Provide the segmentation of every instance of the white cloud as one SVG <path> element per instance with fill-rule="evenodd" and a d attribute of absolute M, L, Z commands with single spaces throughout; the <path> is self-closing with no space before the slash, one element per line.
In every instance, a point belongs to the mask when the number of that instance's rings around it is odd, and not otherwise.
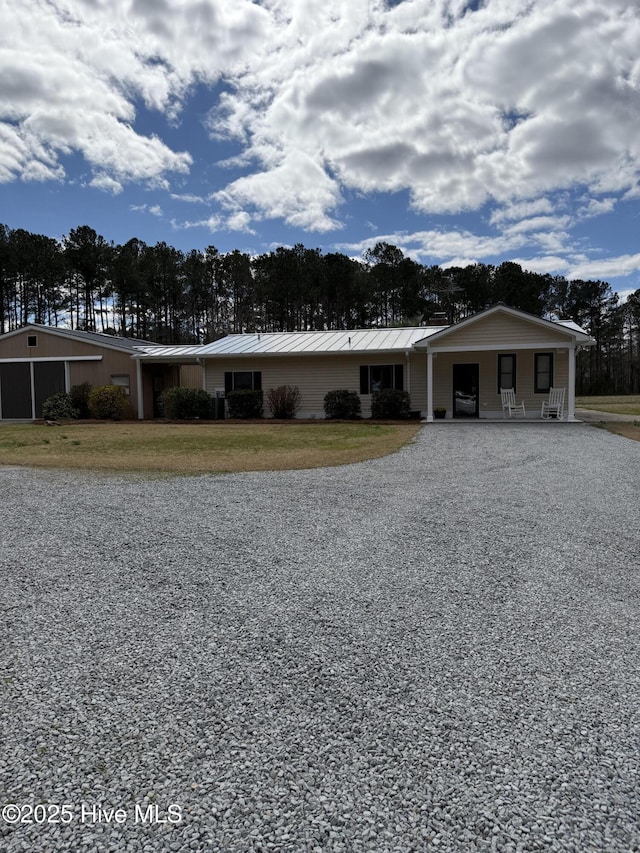
<path fill-rule="evenodd" d="M 533 216 L 554 213 L 554 208 L 552 202 L 547 198 L 541 198 L 534 201 L 530 201 L 511 203 L 496 209 L 492 212 L 490 220 L 492 224 L 500 224 L 506 221 L 526 219 Z"/>
<path fill-rule="evenodd" d="M 604 280 L 626 276 L 640 271 L 640 254 L 628 254 L 615 257 L 583 261 L 572 265 L 567 274 L 567 278 L 576 279 L 591 280 L 595 279 Z"/>
<path fill-rule="evenodd" d="M 241 211 L 228 217 L 226 221 L 226 226 L 229 230 L 252 234 L 255 234 L 255 230 L 251 228 L 251 217 L 246 211 Z"/>
<path fill-rule="evenodd" d="M 237 179 L 224 190 L 214 197 L 234 215 L 246 207 L 257 210 L 256 216 L 260 217 L 260 212 L 282 219 L 294 226 L 319 231 L 329 231 L 339 227 L 338 223 L 328 215 L 328 211 L 336 207 L 340 199 L 336 183 L 331 180 L 311 157 L 300 151 L 295 151 L 284 157 L 282 161 L 268 170 Z"/>
<path fill-rule="evenodd" d="M 228 4 L 218 0 L 184 0 L 178 5 L 161 0 L 51 0 L 46 5 L 36 0 L 21 0 L 20 4 L 0 0 L 0 139 L 15 134 L 14 152 L 0 148 L 0 180 L 61 174 L 60 156 L 79 152 L 95 171 L 94 185 L 112 191 L 116 183 L 147 181 L 160 186 L 168 173 L 187 173 L 193 160 L 187 151 L 175 151 L 160 138 L 135 131 L 136 100 L 142 100 L 149 109 L 162 111 L 169 120 L 177 118 L 184 96 L 197 80 L 213 82 L 243 62 L 243 57 L 264 35 L 269 12 L 246 0 Z"/>
<path fill-rule="evenodd" d="M 447 266 L 458 265 L 458 261 L 464 257 L 466 263 L 476 263 L 513 250 L 524 244 L 521 235 L 510 236 L 481 236 L 468 231 L 454 230 L 448 231 L 430 230 L 410 233 L 401 232 L 384 235 L 376 235 L 375 242 L 389 243 L 398 247 L 407 255 L 421 262 L 432 263 L 440 263 Z M 356 243 L 337 244 L 337 248 L 361 254 L 373 246 L 373 241 L 369 238 Z"/>
<path fill-rule="evenodd" d="M 294 227 L 322 232 L 339 229 L 345 198 L 353 194 L 407 191 L 413 211 L 424 215 L 493 209 L 489 223 L 498 234 L 482 238 L 458 229 L 429 230 L 395 241 L 427 257 L 480 258 L 503 252 L 537 252 L 544 259 L 571 253 L 570 232 L 577 222 L 613 211 L 618 198 L 640 195 L 640 136 L 636 130 L 640 99 L 640 9 L 626 0 L 536 0 L 491 0 L 471 5 L 463 0 L 413 0 L 390 6 L 383 0 L 233 0 L 20 0 L 0 0 L 0 181 L 63 179 L 66 155 L 81 154 L 91 171 L 91 184 L 112 193 L 135 181 L 169 188 L 170 177 L 189 173 L 195 154 L 137 127 L 139 103 L 158 114 L 160 128 L 179 125 L 184 102 L 197 83 L 210 87 L 224 79 L 224 91 L 207 118 L 211 137 L 234 140 L 240 151 L 226 161 L 237 173 L 198 192 L 175 193 L 173 198 L 193 202 L 210 199 L 215 207 L 208 222 L 243 231 L 266 218 L 280 219 Z M 563 190 L 580 202 L 563 210 L 558 197 Z"/>
<path fill-rule="evenodd" d="M 517 257 L 513 258 L 513 262 L 519 264 L 523 269 L 540 274 L 564 275 L 570 270 L 570 264 L 567 259 L 556 255 L 549 255 L 547 256 L 541 256 L 530 258 L 525 258 Z"/>
<path fill-rule="evenodd" d="M 102 174 L 98 174 L 91 180 L 90 185 L 98 189 L 107 191 L 114 195 L 120 194 L 123 190 L 122 184 L 108 175 Z"/>
<path fill-rule="evenodd" d="M 221 216 L 213 215 L 203 219 L 192 221 L 186 221 L 181 223 L 175 220 L 170 221 L 172 226 L 175 230 L 181 230 L 197 228 L 204 228 L 213 233 L 219 230 L 222 226 Z"/>
<path fill-rule="evenodd" d="M 622 289 L 617 291 L 618 299 L 620 305 L 624 304 L 630 296 L 636 292 L 638 288 L 628 288 Z"/>
<path fill-rule="evenodd" d="M 144 213 L 148 213 L 154 216 L 159 217 L 163 217 L 163 210 L 158 204 L 154 205 L 143 204 L 139 205 L 130 205 L 130 210 L 137 212 Z"/>
<path fill-rule="evenodd" d="M 601 199 L 588 199 L 585 204 L 578 208 L 578 216 L 583 219 L 591 218 L 612 212 L 616 204 L 616 199 L 612 197 Z"/>
<path fill-rule="evenodd" d="M 189 193 L 170 193 L 170 199 L 181 201 L 187 203 L 204 203 L 205 199 L 201 196 L 195 194 Z"/>
<path fill-rule="evenodd" d="M 618 0 L 604 6 L 595 0 L 578 0 L 569 11 L 561 0 L 538 2 L 488 0 L 476 13 L 465 10 L 466 4 L 406 2 L 388 11 L 381 2 L 347 4 L 333 0 L 320 4 L 284 0 L 274 7 L 281 18 L 268 47 L 259 52 L 237 79 L 216 116 L 216 131 L 246 141 L 246 153 L 258 163 L 258 206 L 264 216 L 283 216 L 277 182 L 268 180 L 295 151 L 303 151 L 314 167 L 303 184 L 286 193 L 294 205 L 317 191 L 317 205 L 329 214 L 344 187 L 367 193 L 408 189 L 414 209 L 428 214 L 478 209 L 492 199 L 507 206 L 495 214 L 495 225 L 511 217 L 518 205 L 531 205 L 530 215 L 553 213 L 543 194 L 563 188 L 591 187 L 593 191 L 630 191 L 636 184 L 640 158 L 635 119 L 640 93 L 640 74 L 635 45 L 640 37 L 640 14 Z M 227 196 L 245 204 L 244 189 L 252 187 L 252 178 L 227 188 Z M 316 215 L 304 227 L 315 227 Z"/>
<path fill-rule="evenodd" d="M 530 218 L 523 219 L 504 228 L 504 234 L 520 234 L 526 232 L 538 232 L 555 231 L 567 228 L 571 222 L 570 216 L 535 216 Z"/>

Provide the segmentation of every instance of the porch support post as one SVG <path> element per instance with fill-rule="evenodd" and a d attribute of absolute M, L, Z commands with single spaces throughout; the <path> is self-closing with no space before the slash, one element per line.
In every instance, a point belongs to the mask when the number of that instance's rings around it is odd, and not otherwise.
<path fill-rule="evenodd" d="M 433 422 L 433 354 L 430 348 L 427 348 L 427 419 L 426 417 L 427 422 Z"/>
<path fill-rule="evenodd" d="M 567 417 L 567 422 L 576 422 L 575 411 L 575 378 L 576 374 L 575 355 L 575 344 L 571 344 L 568 349 L 568 394 Z"/>
<path fill-rule="evenodd" d="M 137 416 L 140 420 L 144 419 L 144 408 L 143 387 L 142 364 L 140 359 L 136 359 L 136 374 L 137 396 Z"/>

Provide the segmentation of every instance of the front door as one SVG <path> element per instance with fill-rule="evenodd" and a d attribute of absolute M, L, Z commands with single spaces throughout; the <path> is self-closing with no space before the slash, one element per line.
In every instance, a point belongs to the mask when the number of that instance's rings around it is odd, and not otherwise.
<path fill-rule="evenodd" d="M 462 418 L 477 418 L 479 414 L 478 388 L 479 384 L 479 364 L 475 363 L 453 364 L 453 417 Z"/>

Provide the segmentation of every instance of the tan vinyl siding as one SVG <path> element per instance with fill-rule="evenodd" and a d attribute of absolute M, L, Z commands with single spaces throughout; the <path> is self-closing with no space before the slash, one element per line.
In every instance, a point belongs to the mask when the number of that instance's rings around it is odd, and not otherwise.
<path fill-rule="evenodd" d="M 427 401 L 427 364 L 426 355 L 422 353 L 411 353 L 409 358 L 410 366 L 410 379 L 405 379 L 405 389 L 410 392 L 411 409 L 415 411 L 419 411 L 426 417 Z"/>
<path fill-rule="evenodd" d="M 433 359 L 434 407 L 442 407 L 447 409 L 447 417 L 451 417 L 453 405 L 453 389 L 452 384 L 453 364 L 475 363 L 479 365 L 479 414 L 481 418 L 502 413 L 501 400 L 497 385 L 498 379 L 498 354 L 510 354 L 513 350 L 499 350 L 456 353 L 440 353 Z M 524 401 L 527 415 L 539 416 L 542 402 L 549 397 L 547 393 L 534 393 L 534 357 L 536 352 L 553 352 L 554 359 L 553 378 L 554 386 L 568 388 L 568 350 L 554 351 L 542 347 L 538 350 L 525 350 L 516 352 L 516 395 L 518 402 Z"/>
<path fill-rule="evenodd" d="M 116 356 L 121 355 L 118 351 L 98 345 L 94 345 L 59 335 L 49 333 L 40 329 L 34 330 L 28 328 L 23 331 L 0 341 L 0 358 L 62 358 L 76 356 L 94 356 L 112 353 Z M 33 347 L 28 346 L 26 339 L 34 335 L 37 339 L 37 346 Z M 132 355 L 125 350 L 121 353 L 128 359 Z"/>
<path fill-rule="evenodd" d="M 203 368 L 199 365 L 180 365 L 180 376 L 179 381 L 180 387 L 196 389 L 203 389 Z"/>
<path fill-rule="evenodd" d="M 416 409 L 426 407 L 426 356 L 413 354 L 410 358 L 411 366 L 407 367 L 407 359 L 404 353 L 380 354 L 364 353 L 354 355 L 275 357 L 258 357 L 207 359 L 205 368 L 206 390 L 214 396 L 216 389 L 224 389 L 224 375 L 226 371 L 260 371 L 262 375 L 262 387 L 265 394 L 265 416 L 269 415 L 266 398 L 269 389 L 287 384 L 297 386 L 301 394 L 300 417 L 324 417 L 324 397 L 328 391 L 342 389 L 360 392 L 360 365 L 404 364 L 404 389 L 410 391 L 408 381 L 416 392 L 411 395 L 411 408 Z M 361 395 L 363 417 L 370 417 L 371 395 Z"/>
<path fill-rule="evenodd" d="M 131 392 L 133 395 L 135 382 L 135 364 L 132 360 L 130 355 L 125 353 L 120 354 L 115 352 L 99 352 L 94 348 L 93 355 L 103 354 L 101 361 L 89 361 L 69 362 L 70 385 L 76 385 L 88 382 L 94 386 L 111 384 L 111 375 L 129 375 Z"/>
<path fill-rule="evenodd" d="M 439 340 L 433 342 L 433 347 L 444 346 L 501 346 L 503 342 L 512 341 L 521 344 L 539 344 L 543 346 L 555 342 L 566 340 L 571 337 L 560 327 L 552 328 L 546 328 L 535 323 L 503 313 L 497 313 L 479 320 L 461 329 L 454 329 Z"/>
<path fill-rule="evenodd" d="M 136 365 L 129 354 L 103 350 L 96 347 L 91 347 L 94 355 L 99 354 L 103 355 L 102 361 L 68 362 L 70 386 L 79 385 L 87 381 L 93 387 L 111 384 L 111 376 L 129 376 L 129 411 L 125 417 L 132 418 L 137 417 L 137 384 Z"/>

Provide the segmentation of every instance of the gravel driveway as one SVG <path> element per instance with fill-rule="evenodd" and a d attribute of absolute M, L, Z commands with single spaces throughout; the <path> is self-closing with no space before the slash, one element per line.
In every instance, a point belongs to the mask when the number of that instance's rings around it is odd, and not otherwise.
<path fill-rule="evenodd" d="M 1 531 L 0 570 L 0 806 L 6 806 L 0 826 L 0 850 L 15 851 L 137 851 L 348 851 L 558 851 L 626 853 L 640 849 L 640 445 L 585 425 L 455 424 L 423 428 L 412 445 L 385 459 L 332 469 L 155 480 L 0 468 Z"/>

